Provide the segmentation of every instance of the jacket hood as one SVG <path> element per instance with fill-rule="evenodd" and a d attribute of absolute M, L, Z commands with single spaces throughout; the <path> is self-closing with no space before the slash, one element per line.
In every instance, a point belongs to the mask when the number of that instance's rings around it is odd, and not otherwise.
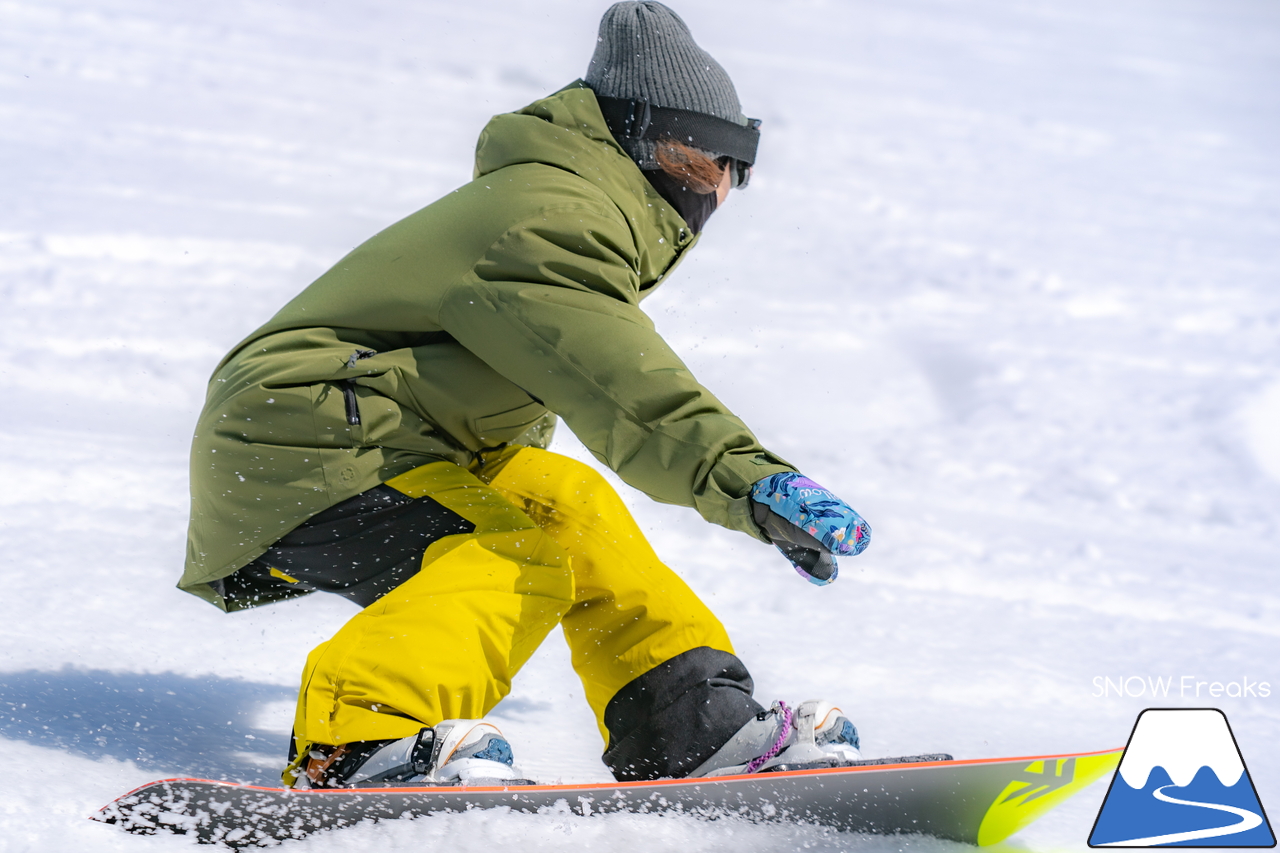
<path fill-rule="evenodd" d="M 476 147 L 475 174 L 478 178 L 509 166 L 540 163 L 573 173 L 600 190 L 626 219 L 632 231 L 641 257 L 640 281 L 642 291 L 649 291 L 669 274 L 686 250 L 698 240 L 683 218 L 657 191 L 611 134 L 601 112 L 594 92 L 579 79 L 561 90 L 518 111 L 495 116 L 482 131 Z"/>

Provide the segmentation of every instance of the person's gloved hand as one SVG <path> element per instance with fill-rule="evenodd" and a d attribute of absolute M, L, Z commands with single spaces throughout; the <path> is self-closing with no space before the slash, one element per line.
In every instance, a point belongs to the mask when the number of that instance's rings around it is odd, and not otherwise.
<path fill-rule="evenodd" d="M 837 556 L 854 556 L 865 550 L 870 540 L 870 527 L 860 515 L 840 499 L 816 483 L 796 473 L 773 474 L 755 483 L 750 494 L 754 519 L 771 541 L 800 574 L 815 584 L 824 585 L 833 582 L 838 575 Z"/>

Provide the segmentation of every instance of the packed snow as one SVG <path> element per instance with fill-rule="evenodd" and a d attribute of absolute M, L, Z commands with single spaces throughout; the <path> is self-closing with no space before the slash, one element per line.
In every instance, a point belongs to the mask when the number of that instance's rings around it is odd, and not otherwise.
<path fill-rule="evenodd" d="M 772 549 L 621 488 L 657 547 L 725 621 L 764 701 L 833 698 L 857 721 L 869 757 L 944 750 L 964 759 L 1121 747 L 1142 707 L 1219 707 L 1226 713 L 1264 806 L 1280 812 L 1280 195 L 1280 6 L 1270 0 L 808 0 L 789 3 L 672 0 L 699 40 L 732 74 L 748 113 L 766 120 L 753 184 L 712 217 L 701 245 L 645 308 L 698 375 L 776 451 L 857 507 L 875 528 L 873 545 L 827 589 L 804 584 Z M 352 246 L 469 179 L 474 139 L 490 115 L 518 108 L 583 74 L 605 2 L 220 2 L 10 0 L 0 4 L 0 400 L 0 578 L 0 851 L 167 851 L 191 847 L 182 836 L 134 837 L 86 818 L 134 785 L 179 774 L 270 783 L 282 760 L 303 656 L 354 613 L 352 604 L 319 596 L 229 616 L 174 588 L 184 555 L 188 444 L 208 376 L 222 354 Z M 285 850 L 765 850 L 954 851 L 954 843 L 667 815 L 582 817 L 566 809 L 540 814 L 480 812 L 356 827 L 285 845 Z M 607 780 L 594 727 L 559 635 L 552 635 L 496 713 L 525 771 L 549 782 Z M 1106 786 L 1100 783 L 1006 844 L 1010 850 L 1082 850 Z M 565 429 L 553 449 L 587 456 Z"/>

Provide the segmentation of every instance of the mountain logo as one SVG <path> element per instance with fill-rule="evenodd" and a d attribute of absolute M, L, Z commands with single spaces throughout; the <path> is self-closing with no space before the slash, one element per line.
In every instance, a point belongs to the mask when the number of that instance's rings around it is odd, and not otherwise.
<path fill-rule="evenodd" d="M 1225 716 L 1219 709 L 1146 709 L 1139 716 L 1089 838 L 1089 847 L 1274 847 L 1277 842 Z"/>

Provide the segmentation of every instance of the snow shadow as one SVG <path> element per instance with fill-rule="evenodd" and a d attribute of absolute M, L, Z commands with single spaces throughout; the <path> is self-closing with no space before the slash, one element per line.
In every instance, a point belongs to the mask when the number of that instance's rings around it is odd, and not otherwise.
<path fill-rule="evenodd" d="M 0 737 L 73 752 L 94 759 L 105 757 L 127 760 L 158 775 L 179 775 L 255 783 L 276 783 L 287 752 L 289 715 L 278 706 L 268 712 L 269 703 L 294 703 L 295 691 L 280 686 L 213 677 L 193 677 L 170 673 L 146 674 L 65 668 L 57 671 L 25 671 L 0 674 Z"/>

